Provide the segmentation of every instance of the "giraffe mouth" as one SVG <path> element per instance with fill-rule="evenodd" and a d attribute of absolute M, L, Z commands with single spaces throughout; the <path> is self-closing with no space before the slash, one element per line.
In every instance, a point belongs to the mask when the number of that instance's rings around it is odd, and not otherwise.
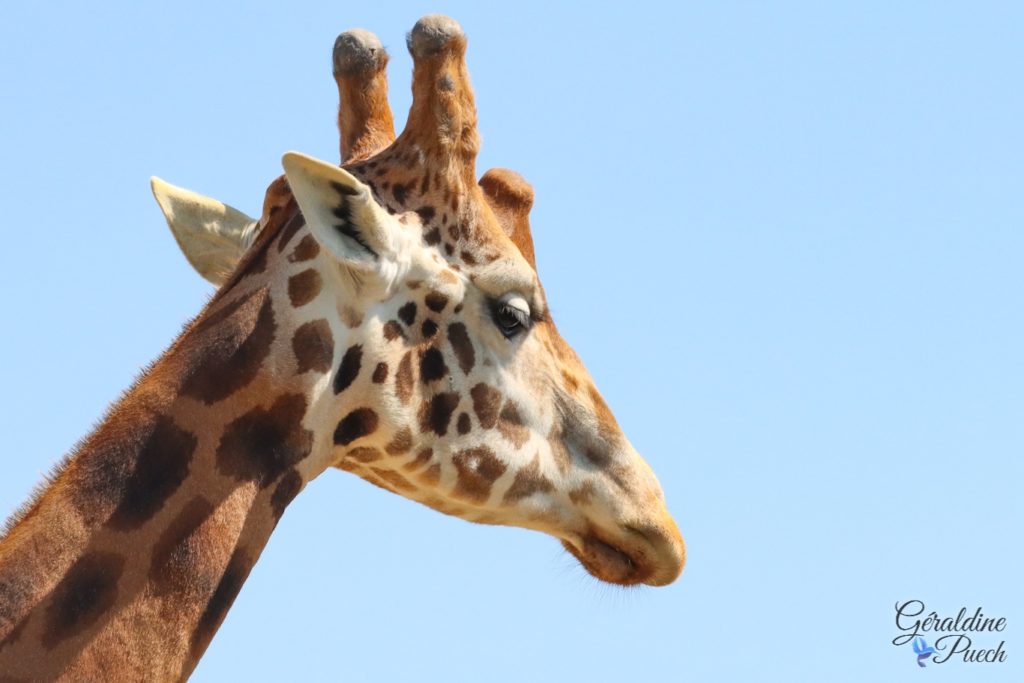
<path fill-rule="evenodd" d="M 578 560 L 591 575 L 600 580 L 617 585 L 628 586 L 644 583 L 651 572 L 645 569 L 636 556 L 592 533 L 572 541 L 562 540 L 563 547 Z"/>

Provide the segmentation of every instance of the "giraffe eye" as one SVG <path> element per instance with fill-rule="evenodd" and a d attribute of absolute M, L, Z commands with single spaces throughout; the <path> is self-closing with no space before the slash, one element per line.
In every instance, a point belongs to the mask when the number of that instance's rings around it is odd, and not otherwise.
<path fill-rule="evenodd" d="M 492 316 L 495 323 L 503 335 L 509 340 L 529 328 L 531 321 L 528 304 L 520 296 L 506 301 L 495 302 L 492 308 Z"/>

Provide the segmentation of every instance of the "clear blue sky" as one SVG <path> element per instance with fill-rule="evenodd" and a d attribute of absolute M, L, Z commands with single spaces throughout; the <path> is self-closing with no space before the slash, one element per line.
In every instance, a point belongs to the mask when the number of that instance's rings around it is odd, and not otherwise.
<path fill-rule="evenodd" d="M 335 94 L 328 60 L 335 35 L 351 26 L 375 30 L 391 52 L 392 103 L 400 124 L 409 106 L 409 60 L 403 36 L 421 14 L 440 11 L 456 17 L 466 30 L 484 144 L 478 168 L 503 165 L 523 172 L 538 192 L 533 218 L 540 270 L 560 328 L 585 360 L 628 435 L 656 469 L 689 547 L 688 570 L 671 588 L 623 591 L 596 584 L 547 536 L 449 519 L 336 471 L 314 482 L 290 508 L 195 676 L 195 680 L 502 681 L 742 680 L 949 681 L 1024 680 L 1024 591 L 1021 587 L 1024 476 L 1024 11 L 1019 3 L 621 3 L 573 8 L 555 3 L 218 3 L 16 3 L 5 7 L 0 28 L 0 197 L 3 207 L 2 431 L 5 436 L 0 514 L 10 511 L 203 304 L 210 291 L 180 255 L 147 188 L 152 173 L 255 213 L 286 149 L 336 159 Z M 916 666 L 909 647 L 894 648 L 893 603 L 914 597 L 945 614 L 974 605 L 1008 619 L 1006 664 Z"/>

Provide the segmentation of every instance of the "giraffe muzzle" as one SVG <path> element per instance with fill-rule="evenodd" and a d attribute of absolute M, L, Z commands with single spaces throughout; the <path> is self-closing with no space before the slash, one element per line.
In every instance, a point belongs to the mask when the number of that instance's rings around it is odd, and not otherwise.
<path fill-rule="evenodd" d="M 642 584 L 657 586 L 669 585 L 681 575 L 685 562 L 685 544 L 674 521 L 666 514 L 658 523 L 648 524 L 624 525 L 615 533 L 596 528 L 562 541 L 563 545 L 583 566 L 594 577 L 606 582 L 626 586 Z"/>

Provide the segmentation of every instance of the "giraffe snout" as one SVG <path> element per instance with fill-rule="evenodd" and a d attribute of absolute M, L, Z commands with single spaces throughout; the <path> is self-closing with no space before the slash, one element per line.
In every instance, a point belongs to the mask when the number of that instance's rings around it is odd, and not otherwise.
<path fill-rule="evenodd" d="M 600 580 L 621 585 L 644 584 L 654 586 L 662 586 L 674 582 L 681 574 L 685 563 L 685 544 L 677 526 L 663 506 L 653 519 L 623 524 L 611 529 L 593 526 L 586 532 L 563 540 L 563 546 L 578 559 L 587 571 Z"/>

